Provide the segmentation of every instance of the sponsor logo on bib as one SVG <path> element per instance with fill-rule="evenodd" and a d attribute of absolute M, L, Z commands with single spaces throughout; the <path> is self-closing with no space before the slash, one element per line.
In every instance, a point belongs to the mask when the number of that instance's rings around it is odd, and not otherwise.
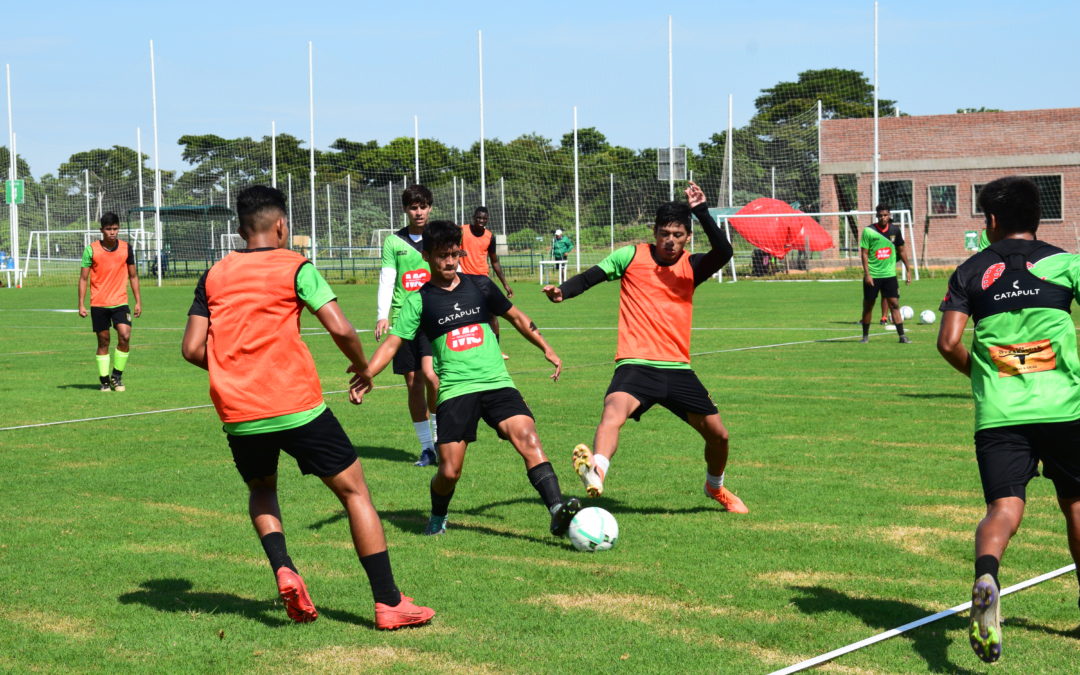
<path fill-rule="evenodd" d="M 473 324 L 452 330 L 446 337 L 446 344 L 451 351 L 460 352 L 468 350 L 481 345 L 484 343 L 484 337 L 483 326 L 480 324 Z"/>
<path fill-rule="evenodd" d="M 876 250 L 875 252 L 875 256 L 877 260 L 885 260 L 889 259 L 892 255 L 892 247 L 884 247 Z"/>
<path fill-rule="evenodd" d="M 999 377 L 1008 377 L 1018 375 L 1052 370 L 1056 368 L 1056 356 L 1050 340 L 1046 339 L 1033 342 L 998 346 L 989 346 L 990 358 L 999 371 Z"/>
<path fill-rule="evenodd" d="M 1005 263 L 1001 263 L 999 262 L 992 265 L 984 271 L 981 281 L 981 288 L 985 290 L 1000 278 L 1005 269 Z M 1029 269 L 1033 267 L 1032 262 L 1027 262 L 1026 266 Z"/>
<path fill-rule="evenodd" d="M 405 290 L 410 292 L 419 290 L 424 284 L 430 280 L 430 272 L 426 269 L 419 269 L 405 272 L 402 276 L 402 285 Z"/>

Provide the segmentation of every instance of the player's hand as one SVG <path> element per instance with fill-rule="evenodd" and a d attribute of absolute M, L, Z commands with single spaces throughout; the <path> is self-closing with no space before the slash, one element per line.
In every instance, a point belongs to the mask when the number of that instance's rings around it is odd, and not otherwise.
<path fill-rule="evenodd" d="M 910 276 L 905 280 L 906 285 L 910 286 L 912 280 Z"/>
<path fill-rule="evenodd" d="M 869 274 L 865 275 L 864 274 L 863 280 L 865 285 L 870 286 L 874 286 L 873 281 Z"/>
<path fill-rule="evenodd" d="M 85 307 L 80 305 L 78 309 L 79 316 L 84 318 L 86 317 L 88 313 Z"/>
<path fill-rule="evenodd" d="M 684 192 L 686 194 L 689 204 L 692 209 L 706 202 L 706 196 L 700 187 L 691 180 Z"/>
<path fill-rule="evenodd" d="M 563 301 L 563 295 L 560 287 L 552 285 L 547 285 L 542 288 L 542 292 L 546 294 L 549 300 L 556 303 Z"/>
<path fill-rule="evenodd" d="M 378 319 L 374 332 L 374 338 L 376 342 L 380 341 L 383 336 L 388 332 L 389 327 L 389 323 L 387 319 Z"/>
<path fill-rule="evenodd" d="M 372 390 L 372 386 L 369 381 L 367 384 L 360 383 L 354 384 L 350 384 L 349 393 L 349 398 L 351 404 L 358 405 L 362 404 L 364 396 L 366 393 Z"/>
<path fill-rule="evenodd" d="M 555 366 L 555 372 L 549 377 L 555 382 L 557 382 L 561 374 L 562 365 L 561 360 L 554 351 L 549 348 L 544 355 L 546 360 L 547 360 Z"/>
<path fill-rule="evenodd" d="M 364 394 L 373 389 L 372 378 L 366 367 L 362 368 L 356 364 L 352 364 L 346 369 L 346 373 L 352 373 L 353 377 L 350 379 L 349 388 L 349 398 L 351 403 L 358 405 L 362 402 Z"/>
<path fill-rule="evenodd" d="M 137 302 L 134 307 L 133 316 L 137 318 L 140 317 L 141 313 L 141 303 Z"/>
<path fill-rule="evenodd" d="M 511 288 L 508 285 L 504 287 L 506 294 L 506 296 L 509 300 L 509 298 L 513 298 L 513 292 Z"/>

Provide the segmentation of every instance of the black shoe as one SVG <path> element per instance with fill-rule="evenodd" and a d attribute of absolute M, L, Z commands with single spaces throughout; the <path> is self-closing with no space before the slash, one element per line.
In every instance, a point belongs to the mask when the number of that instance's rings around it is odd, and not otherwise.
<path fill-rule="evenodd" d="M 122 373 L 118 372 L 114 372 L 111 377 L 111 386 L 114 391 L 125 391 L 125 387 L 122 380 Z"/>
<path fill-rule="evenodd" d="M 556 511 L 552 514 L 550 526 L 550 531 L 552 535 L 560 537 L 565 535 L 573 518 L 581 509 L 581 502 L 576 498 L 571 498 L 559 505 Z"/>
<path fill-rule="evenodd" d="M 108 392 L 112 391 L 111 381 L 108 377 L 100 378 L 100 387 L 99 391 L 104 392 Z"/>
<path fill-rule="evenodd" d="M 899 339 L 899 343 L 904 344 L 910 344 L 912 341 L 906 335 L 904 336 L 900 336 Z"/>
<path fill-rule="evenodd" d="M 862 343 L 868 343 L 869 341 L 869 336 L 863 336 L 860 340 L 859 342 Z"/>

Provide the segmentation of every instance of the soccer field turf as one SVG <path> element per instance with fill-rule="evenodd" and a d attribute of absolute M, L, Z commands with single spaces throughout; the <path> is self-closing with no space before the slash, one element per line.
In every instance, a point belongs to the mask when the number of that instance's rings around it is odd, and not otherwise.
<path fill-rule="evenodd" d="M 660 407 L 626 426 L 599 504 L 618 518 L 621 538 L 613 551 L 585 555 L 547 534 L 548 518 L 515 452 L 485 427 L 470 448 L 445 537 L 423 538 L 432 469 L 411 466 L 418 450 L 399 377 L 384 372 L 362 407 L 350 406 L 341 392 L 325 397 L 354 441 L 383 521 L 399 587 L 439 613 L 430 627 L 387 633 L 374 631 L 370 591 L 349 540 L 344 513 L 330 491 L 281 457 L 280 496 L 290 550 L 321 613 L 314 625 L 292 625 L 279 603 L 272 574 L 246 515 L 246 496 L 207 394 L 206 373 L 182 361 L 179 345 L 192 290 L 188 287 L 145 288 L 143 317 L 135 321 L 125 392 L 98 393 L 89 320 L 64 310 L 74 307 L 74 279 L 70 288 L 1 289 L 0 470 L 9 483 L 0 494 L 0 565 L 6 596 L 0 607 L 0 671 L 288 672 L 770 672 L 970 600 L 973 528 L 984 511 L 972 443 L 972 414 L 968 384 L 935 351 L 936 326 L 909 325 L 910 346 L 874 326 L 871 344 L 858 344 L 859 283 L 706 283 L 697 292 L 693 366 L 714 397 L 733 438 L 726 484 L 747 502 L 749 515 L 727 514 L 703 495 L 702 443 L 691 429 Z M 564 361 L 563 380 L 552 385 L 543 355 L 502 323 L 510 371 L 536 416 L 541 439 L 567 494 L 585 496 L 569 462 L 574 444 L 590 442 L 610 376 L 616 336 L 617 284 L 605 284 L 563 305 L 549 304 L 535 286 L 520 280 L 514 300 L 536 322 Z M 1070 573 L 1003 599 L 1005 655 L 993 672 L 1078 672 L 1080 663 L 1076 578 Z M 850 673 L 984 672 L 968 645 L 966 612 L 842 657 L 824 669 Z M 1005 587 L 1070 563 L 1063 525 L 1049 481 L 1033 480 L 1026 519 L 1002 562 Z M 344 390 L 346 362 L 309 314 L 304 330 L 327 392 Z M 334 289 L 371 355 L 375 286 L 336 285 Z M 935 309 L 944 291 L 943 278 L 901 287 L 902 304 Z M 131 416 L 20 429 L 9 427 L 127 414 Z"/>

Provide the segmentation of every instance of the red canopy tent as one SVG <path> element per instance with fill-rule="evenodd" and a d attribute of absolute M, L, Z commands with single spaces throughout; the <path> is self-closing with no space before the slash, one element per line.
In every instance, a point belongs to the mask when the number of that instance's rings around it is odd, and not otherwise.
<path fill-rule="evenodd" d="M 778 258 L 782 258 L 792 250 L 806 251 L 808 246 L 810 251 L 819 251 L 833 247 L 832 238 L 816 220 L 806 215 L 769 218 L 760 216 L 788 214 L 802 214 L 802 212 L 779 200 L 768 198 L 759 198 L 749 203 L 730 218 L 730 225 L 752 245 Z M 759 216 L 752 218 L 738 218 L 747 215 Z"/>

